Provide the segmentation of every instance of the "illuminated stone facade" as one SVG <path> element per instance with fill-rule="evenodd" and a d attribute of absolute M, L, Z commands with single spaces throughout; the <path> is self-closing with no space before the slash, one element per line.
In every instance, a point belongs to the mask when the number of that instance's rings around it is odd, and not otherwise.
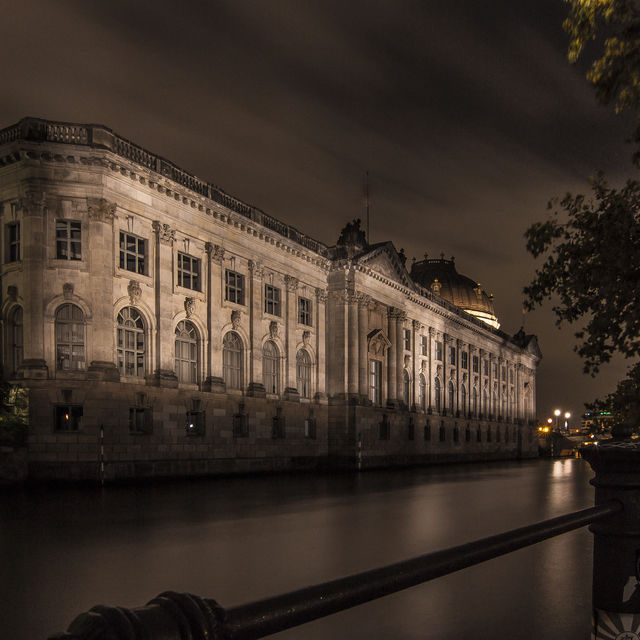
<path fill-rule="evenodd" d="M 368 245 L 357 221 L 346 226 L 334 247 L 324 245 L 120 137 L 104 126 L 66 124 L 27 119 L 0 132 L 0 206 L 2 214 L 2 345 L 4 376 L 28 389 L 30 412 L 28 445 L 29 475 L 36 478 L 118 478 L 157 475 L 185 475 L 340 466 L 352 468 L 458 460 L 506 458 L 535 455 L 535 374 L 540 355 L 534 336 L 508 336 L 467 314 L 412 279 L 391 242 Z"/>

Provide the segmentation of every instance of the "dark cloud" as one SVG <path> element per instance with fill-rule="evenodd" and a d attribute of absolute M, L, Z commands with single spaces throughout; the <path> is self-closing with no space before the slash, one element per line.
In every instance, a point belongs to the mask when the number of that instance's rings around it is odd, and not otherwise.
<path fill-rule="evenodd" d="M 530 223 L 545 216 L 548 198 L 587 189 L 586 178 L 600 167 L 618 179 L 630 170 L 630 149 L 622 143 L 631 126 L 598 105 L 584 78 L 584 67 L 570 67 L 566 61 L 566 39 L 561 28 L 565 5 L 557 0 L 497 0 L 491 3 L 408 0 L 307 1 L 303 0 L 131 1 L 90 2 L 75 0 L 46 3 L 25 0 L 3 14 L 0 31 L 5 53 L 0 127 L 27 115 L 81 122 L 100 122 L 326 243 L 333 243 L 346 220 L 363 214 L 362 185 L 364 170 L 370 171 L 372 240 L 390 239 L 410 256 L 454 254 L 460 270 L 494 293 L 504 329 L 514 333 L 522 322 L 521 289 L 532 276 L 535 264 L 524 252 L 523 232 Z M 580 360 L 571 352 L 571 330 L 557 331 L 548 308 L 526 317 L 526 330 L 538 332 L 544 355 L 538 384 L 540 414 L 558 405 L 580 413 L 582 402 L 609 390 L 625 365 L 618 363 L 596 381 L 582 376 Z"/>

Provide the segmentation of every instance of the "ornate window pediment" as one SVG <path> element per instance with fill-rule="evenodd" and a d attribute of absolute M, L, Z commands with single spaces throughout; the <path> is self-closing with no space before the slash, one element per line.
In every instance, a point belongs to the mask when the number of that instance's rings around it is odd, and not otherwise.
<path fill-rule="evenodd" d="M 387 337 L 381 329 L 377 329 L 368 334 L 368 353 L 373 356 L 384 356 L 387 350 L 391 345 L 391 343 Z"/>

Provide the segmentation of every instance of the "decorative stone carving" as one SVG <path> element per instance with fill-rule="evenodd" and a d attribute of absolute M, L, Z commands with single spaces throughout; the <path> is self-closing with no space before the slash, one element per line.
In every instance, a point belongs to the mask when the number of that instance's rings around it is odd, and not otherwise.
<path fill-rule="evenodd" d="M 7 295 L 9 299 L 15 302 L 18 298 L 18 287 L 13 285 L 9 285 L 7 289 Z"/>
<path fill-rule="evenodd" d="M 131 305 L 134 306 L 138 303 L 140 299 L 142 294 L 142 290 L 140 284 L 135 280 L 130 280 L 127 289 Z"/>
<path fill-rule="evenodd" d="M 320 303 L 326 303 L 327 299 L 327 291 L 324 289 L 320 288 L 316 288 L 315 291 L 316 298 L 319 304 Z"/>
<path fill-rule="evenodd" d="M 234 330 L 237 330 L 240 324 L 241 320 L 241 311 L 239 310 L 233 310 L 231 313 L 231 320 L 232 326 Z"/>
<path fill-rule="evenodd" d="M 405 355 L 404 358 L 404 366 L 405 368 L 409 368 L 411 364 L 411 356 L 409 355 Z"/>
<path fill-rule="evenodd" d="M 426 360 L 422 360 L 420 363 L 420 370 L 423 372 L 425 372 L 427 368 L 427 362 Z"/>
<path fill-rule="evenodd" d="M 184 306 L 187 318 L 191 318 L 194 314 L 196 309 L 196 302 L 195 298 L 191 297 L 186 297 L 184 302 Z"/>
<path fill-rule="evenodd" d="M 437 295 L 439 295 L 442 286 L 436 277 L 430 287 L 433 292 Z"/>
<path fill-rule="evenodd" d="M 264 269 L 259 261 L 248 260 L 248 266 L 249 270 L 252 275 L 257 278 L 262 278 L 264 274 Z"/>
<path fill-rule="evenodd" d="M 377 329 L 369 334 L 368 352 L 374 356 L 384 356 L 387 350 L 391 345 L 390 341 L 380 329 Z"/>
<path fill-rule="evenodd" d="M 161 223 L 155 220 L 152 224 L 152 228 L 157 235 L 161 243 L 170 246 L 172 246 L 175 239 L 175 230 L 170 228 L 170 225 L 165 223 Z"/>
<path fill-rule="evenodd" d="M 368 308 L 370 304 L 372 298 L 368 295 L 363 293 L 357 293 L 356 296 L 357 302 L 359 307 L 364 308 Z"/>
<path fill-rule="evenodd" d="M 212 260 L 218 264 L 222 264 L 224 257 L 225 252 L 223 248 L 218 245 L 208 242 L 205 245 L 205 250 L 210 260 Z"/>
<path fill-rule="evenodd" d="M 64 299 L 68 300 L 72 299 L 74 292 L 74 285 L 68 282 L 63 284 L 63 295 Z"/>
<path fill-rule="evenodd" d="M 90 219 L 107 223 L 112 223 L 115 216 L 116 208 L 116 204 L 108 202 L 105 198 L 93 198 L 87 197 L 87 208 Z"/>
<path fill-rule="evenodd" d="M 273 339 L 277 337 L 279 329 L 277 321 L 271 321 L 269 326 L 269 330 L 270 336 Z"/>
<path fill-rule="evenodd" d="M 299 282 L 299 279 L 293 276 L 287 275 L 286 274 L 284 279 L 288 291 L 293 292 L 297 290 Z"/>
<path fill-rule="evenodd" d="M 17 207 L 23 211 L 36 211 L 41 212 L 45 204 L 44 194 L 40 192 L 28 192 L 18 200 Z"/>
<path fill-rule="evenodd" d="M 311 334 L 309 330 L 304 330 L 302 336 L 303 342 L 305 346 L 308 346 L 310 341 Z"/>
<path fill-rule="evenodd" d="M 412 319 L 412 326 L 414 331 L 418 332 L 422 330 L 422 325 L 419 321 L 414 319 L 413 321 Z"/>

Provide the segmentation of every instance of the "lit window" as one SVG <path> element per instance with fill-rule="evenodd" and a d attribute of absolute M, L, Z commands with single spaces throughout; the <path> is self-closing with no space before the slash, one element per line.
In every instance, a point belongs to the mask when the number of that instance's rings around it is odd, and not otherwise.
<path fill-rule="evenodd" d="M 81 260 L 81 223 L 76 221 L 56 220 L 56 258 L 64 260 Z"/>
<path fill-rule="evenodd" d="M 197 384 L 198 362 L 198 334 L 196 328 L 191 322 L 185 321 L 180 321 L 176 327 L 175 332 L 175 364 L 176 374 L 180 383 Z"/>
<path fill-rule="evenodd" d="M 143 377 L 145 372 L 145 326 L 141 315 L 134 307 L 125 307 L 118 313 L 117 322 L 117 354 L 118 368 L 121 376 L 136 377 Z"/>
<path fill-rule="evenodd" d="M 241 274 L 227 269 L 225 272 L 225 300 L 238 304 L 244 305 L 245 295 L 245 277 Z"/>
<path fill-rule="evenodd" d="M 139 274 L 146 274 L 146 240 L 120 230 L 119 239 L 119 268 Z"/>
<path fill-rule="evenodd" d="M 82 427 L 83 407 L 80 405 L 57 405 L 55 408 L 54 421 L 55 419 L 55 430 L 71 432 L 79 431 Z"/>
<path fill-rule="evenodd" d="M 303 325 L 310 326 L 312 325 L 312 300 L 300 297 L 298 299 L 298 323 Z"/>
<path fill-rule="evenodd" d="M 182 253 L 178 253 L 178 267 L 177 271 L 178 281 L 178 286 L 198 291 L 201 291 L 201 267 L 200 260 L 194 257 Z"/>
<path fill-rule="evenodd" d="M 65 371 L 77 371 L 85 369 L 85 359 L 84 314 L 78 306 L 68 303 L 57 308 L 55 320 L 56 354 L 57 369 Z"/>
<path fill-rule="evenodd" d="M 281 316 L 281 295 L 280 289 L 269 284 L 265 284 L 264 295 L 264 311 L 269 314 L 279 316 Z"/>

